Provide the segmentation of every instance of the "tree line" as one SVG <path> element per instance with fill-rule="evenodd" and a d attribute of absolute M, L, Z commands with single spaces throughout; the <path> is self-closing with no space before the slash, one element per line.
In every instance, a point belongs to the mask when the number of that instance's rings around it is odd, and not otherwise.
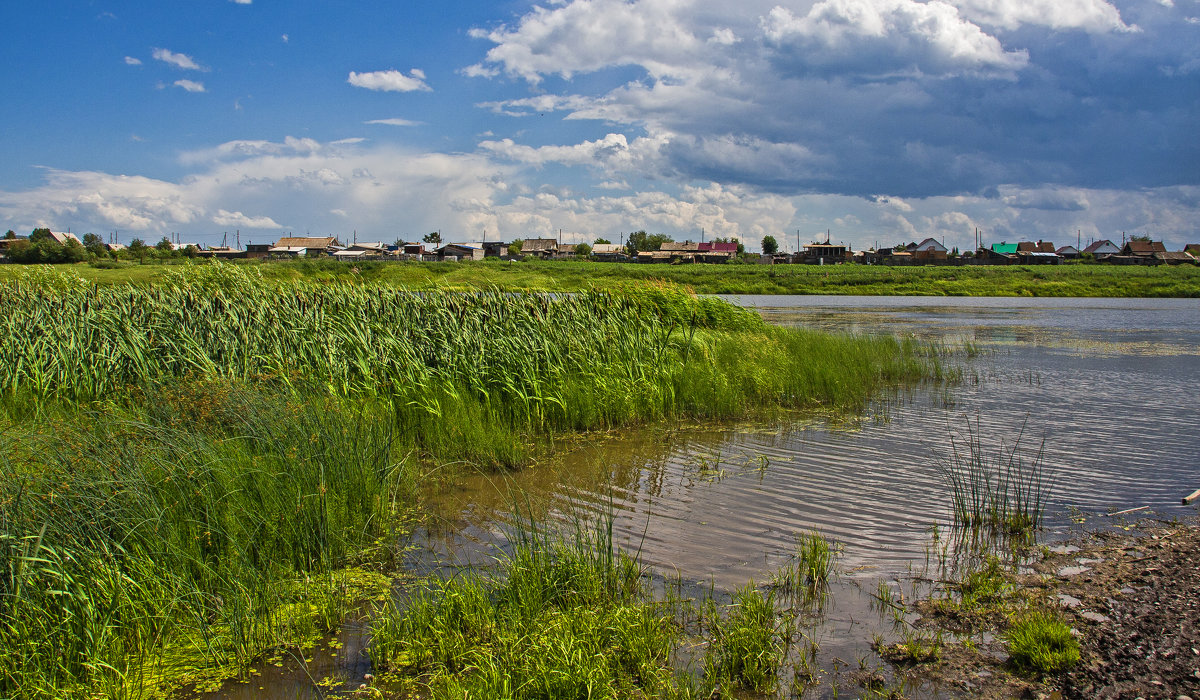
<path fill-rule="evenodd" d="M 71 237 L 64 243 L 57 242 L 48 228 L 35 228 L 27 238 L 20 238 L 10 229 L 3 237 L 9 241 L 5 248 L 6 255 L 12 262 L 26 264 L 40 264 L 71 263 L 100 260 L 138 260 L 195 257 L 200 252 L 194 245 L 177 249 L 166 235 L 156 245 L 150 245 L 140 238 L 134 238 L 127 247 L 112 249 L 106 244 L 101 236 L 93 233 L 84 234 L 82 242 Z"/>

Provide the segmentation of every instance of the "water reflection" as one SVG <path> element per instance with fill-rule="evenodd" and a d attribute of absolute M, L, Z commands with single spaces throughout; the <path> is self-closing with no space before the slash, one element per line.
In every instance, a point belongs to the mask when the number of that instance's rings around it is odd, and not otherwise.
<path fill-rule="evenodd" d="M 950 499 L 935 462 L 950 451 L 951 436 L 965 433 L 967 420 L 976 421 L 985 446 L 1010 445 L 1023 425 L 1025 445 L 1035 451 L 1044 444 L 1044 464 L 1057 481 L 1046 514 L 1052 537 L 1070 526 L 1072 512 L 1104 513 L 1145 506 L 1165 517 L 1182 513 L 1179 498 L 1200 486 L 1195 457 L 1200 447 L 1200 405 L 1195 399 L 1195 378 L 1200 375 L 1200 304 L 1190 300 L 741 297 L 734 301 L 757 308 L 772 323 L 842 332 L 908 335 L 952 345 L 971 344 L 983 352 L 966 363 L 965 381 L 953 387 L 930 387 L 881 399 L 866 417 L 834 423 L 818 417 L 773 424 L 689 425 L 625 430 L 590 438 L 545 464 L 509 476 L 480 475 L 428 498 L 427 507 L 439 516 L 420 539 L 424 548 L 413 564 L 427 570 L 491 563 L 504 542 L 503 527 L 515 510 L 561 520 L 611 512 L 617 541 L 661 576 L 728 591 L 752 579 L 764 582 L 794 551 L 796 534 L 815 530 L 842 547 L 841 572 L 821 626 L 809 632 L 822 643 L 822 664 L 869 655 L 871 595 L 878 581 L 892 579 L 927 560 L 930 526 L 948 522 Z"/>

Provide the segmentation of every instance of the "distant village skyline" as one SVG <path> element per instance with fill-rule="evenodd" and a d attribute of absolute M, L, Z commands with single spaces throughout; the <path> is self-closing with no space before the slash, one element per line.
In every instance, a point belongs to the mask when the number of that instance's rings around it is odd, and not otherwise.
<path fill-rule="evenodd" d="M 769 234 L 787 250 L 830 235 L 856 249 L 934 238 L 950 248 L 972 249 L 978 228 L 988 241 L 1048 240 L 1060 245 L 1145 234 L 1176 251 L 1200 238 L 1200 5 L 1197 0 L 1028 0 L 1001 4 L 970 0 L 705 0 L 580 0 L 331 5 L 231 0 L 181 7 L 98 1 L 84 4 L 8 3 L 0 11 L 7 32 L 0 85 L 11 102 L 0 144 L 0 227 L 26 236 L 35 227 L 155 242 L 165 234 L 211 246 L 240 233 L 243 244 L 308 233 L 393 242 L 441 229 L 455 242 L 555 237 L 574 244 L 644 230 L 680 240 L 734 236 L 755 251 Z"/>

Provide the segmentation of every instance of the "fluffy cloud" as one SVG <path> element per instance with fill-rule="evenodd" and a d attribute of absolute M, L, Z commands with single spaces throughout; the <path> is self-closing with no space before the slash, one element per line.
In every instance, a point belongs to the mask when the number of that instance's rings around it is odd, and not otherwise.
<path fill-rule="evenodd" d="M 1077 29 L 1092 32 L 1131 31 L 1136 29 L 1125 24 L 1117 8 L 1102 0 L 951 0 L 965 15 L 982 24 L 1007 29 L 1014 29 L 1022 25 L 1032 25 L 1049 27 L 1055 29 Z"/>
<path fill-rule="evenodd" d="M 207 69 L 199 64 L 190 56 L 180 53 L 176 53 L 166 49 L 160 48 L 154 48 L 152 52 L 152 58 L 178 68 L 187 70 L 206 71 Z"/>
<path fill-rule="evenodd" d="M 240 212 L 229 212 L 220 208 L 211 220 L 217 225 L 240 229 L 263 230 L 276 230 L 284 228 L 268 216 L 249 217 Z"/>
<path fill-rule="evenodd" d="M 430 87 L 424 82 L 425 75 L 420 69 L 412 69 L 408 76 L 397 70 L 389 70 L 361 73 L 349 72 L 348 82 L 354 86 L 377 91 L 405 92 L 418 91 L 431 91 Z"/>
<path fill-rule="evenodd" d="M 811 8 L 807 15 L 799 17 L 784 7 L 775 7 L 763 21 L 763 31 L 768 42 L 779 51 L 778 59 L 787 64 L 785 70 L 801 73 L 850 73 L 878 77 L 917 74 L 941 76 L 968 74 L 1011 77 L 1028 63 L 1027 53 L 1006 51 L 999 41 L 960 16 L 955 7 L 940 0 L 917 2 L 913 0 L 824 0 Z"/>
<path fill-rule="evenodd" d="M 188 92 L 195 93 L 202 93 L 207 91 L 203 83 L 186 79 L 182 79 L 174 81 L 173 85 L 181 88 Z"/>
<path fill-rule="evenodd" d="M 364 124 L 373 125 L 407 126 L 418 126 L 423 124 L 422 122 L 414 121 L 401 118 L 387 118 L 365 121 Z"/>
<path fill-rule="evenodd" d="M 18 221 L 56 223 L 62 221 L 83 223 L 81 230 L 89 228 L 107 229 L 112 228 L 138 231 L 155 230 L 192 223 L 201 218 L 203 210 L 193 202 L 184 188 L 172 183 L 138 176 L 117 176 L 91 171 L 73 172 L 48 169 L 43 186 L 24 192 L 16 193 L 0 192 L 0 209 L 8 219 Z"/>
<path fill-rule="evenodd" d="M 493 45 L 468 74 L 513 76 L 541 86 L 547 77 L 592 74 L 587 81 L 569 80 L 536 95 L 482 103 L 482 107 L 507 116 L 559 114 L 571 122 L 603 121 L 604 131 L 578 129 L 593 140 L 605 133 L 624 135 L 630 147 L 643 137 L 653 140 L 653 153 L 625 161 L 631 169 L 603 168 L 606 181 L 635 183 L 639 176 L 682 182 L 707 181 L 738 183 L 782 194 L 829 193 L 923 198 L 994 191 L 1000 183 L 1034 188 L 1048 182 L 1087 189 L 1196 183 L 1200 144 L 1191 135 L 1200 110 L 1183 95 L 1194 94 L 1200 61 L 1193 32 L 1173 8 L 1122 10 L 1143 29 L 1133 33 L 1115 6 L 1101 0 L 1017 0 L 986 3 L 981 0 L 742 0 L 735 9 L 715 0 L 564 0 L 533 9 L 514 22 L 472 32 Z M 524 146 L 518 134 L 483 145 L 493 153 L 522 162 L 596 166 L 585 144 Z"/>
<path fill-rule="evenodd" d="M 487 52 L 485 62 L 467 69 L 468 75 L 492 75 L 498 65 L 509 74 L 537 84 L 544 75 L 557 74 L 568 78 L 577 73 L 594 71 L 617 65 L 637 65 L 660 77 L 690 72 L 691 61 L 706 45 L 676 15 L 681 10 L 688 11 L 690 3 L 679 0 L 575 0 L 552 9 L 536 6 L 514 27 L 503 25 L 491 30 L 474 30 L 471 36 L 487 39 L 497 45 Z M 727 28 L 719 37 L 731 40 L 732 35 Z"/>

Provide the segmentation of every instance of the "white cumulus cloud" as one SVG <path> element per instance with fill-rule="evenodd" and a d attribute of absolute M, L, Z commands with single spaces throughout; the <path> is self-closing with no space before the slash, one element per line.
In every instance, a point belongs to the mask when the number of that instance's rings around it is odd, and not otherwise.
<path fill-rule="evenodd" d="M 405 92 L 418 91 L 428 91 L 432 89 L 424 82 L 425 74 L 418 69 L 413 69 L 408 76 L 397 70 L 388 70 L 360 73 L 351 71 L 347 81 L 354 86 L 377 91 Z"/>
<path fill-rule="evenodd" d="M 186 79 L 182 79 L 174 81 L 173 85 L 181 88 L 188 92 L 195 93 L 202 93 L 207 91 L 203 83 Z"/>
<path fill-rule="evenodd" d="M 230 212 L 219 208 L 217 212 L 212 218 L 213 223 L 219 226 L 242 229 L 268 229 L 275 230 L 284 228 L 270 217 L 266 216 L 253 217 L 247 216 L 240 211 Z"/>
<path fill-rule="evenodd" d="M 385 118 L 365 121 L 364 124 L 372 125 L 407 126 L 418 126 L 423 124 L 422 122 L 409 120 L 401 118 Z"/>
<path fill-rule="evenodd" d="M 1117 8 L 1103 0 L 950 0 L 967 16 L 979 23 L 1006 29 L 1014 29 L 1022 25 L 1046 26 L 1055 29 L 1076 29 L 1090 32 L 1133 31 L 1137 27 L 1128 25 L 1123 21 Z"/>
<path fill-rule="evenodd" d="M 1028 63 L 1028 54 L 1023 51 L 1006 51 L 1000 41 L 961 16 L 954 6 L 940 0 L 917 2 L 913 0 L 822 0 L 800 17 L 783 7 L 775 7 L 763 20 L 763 30 L 767 40 L 779 50 L 788 69 L 800 73 L 851 72 L 885 77 L 893 75 L 935 75 L 985 74 L 1008 77 Z"/>
<path fill-rule="evenodd" d="M 154 48 L 152 52 L 152 57 L 156 60 L 172 65 L 178 68 L 187 70 L 206 71 L 207 69 L 196 62 L 192 57 L 185 54 L 173 52 L 167 49 L 159 48 Z"/>

